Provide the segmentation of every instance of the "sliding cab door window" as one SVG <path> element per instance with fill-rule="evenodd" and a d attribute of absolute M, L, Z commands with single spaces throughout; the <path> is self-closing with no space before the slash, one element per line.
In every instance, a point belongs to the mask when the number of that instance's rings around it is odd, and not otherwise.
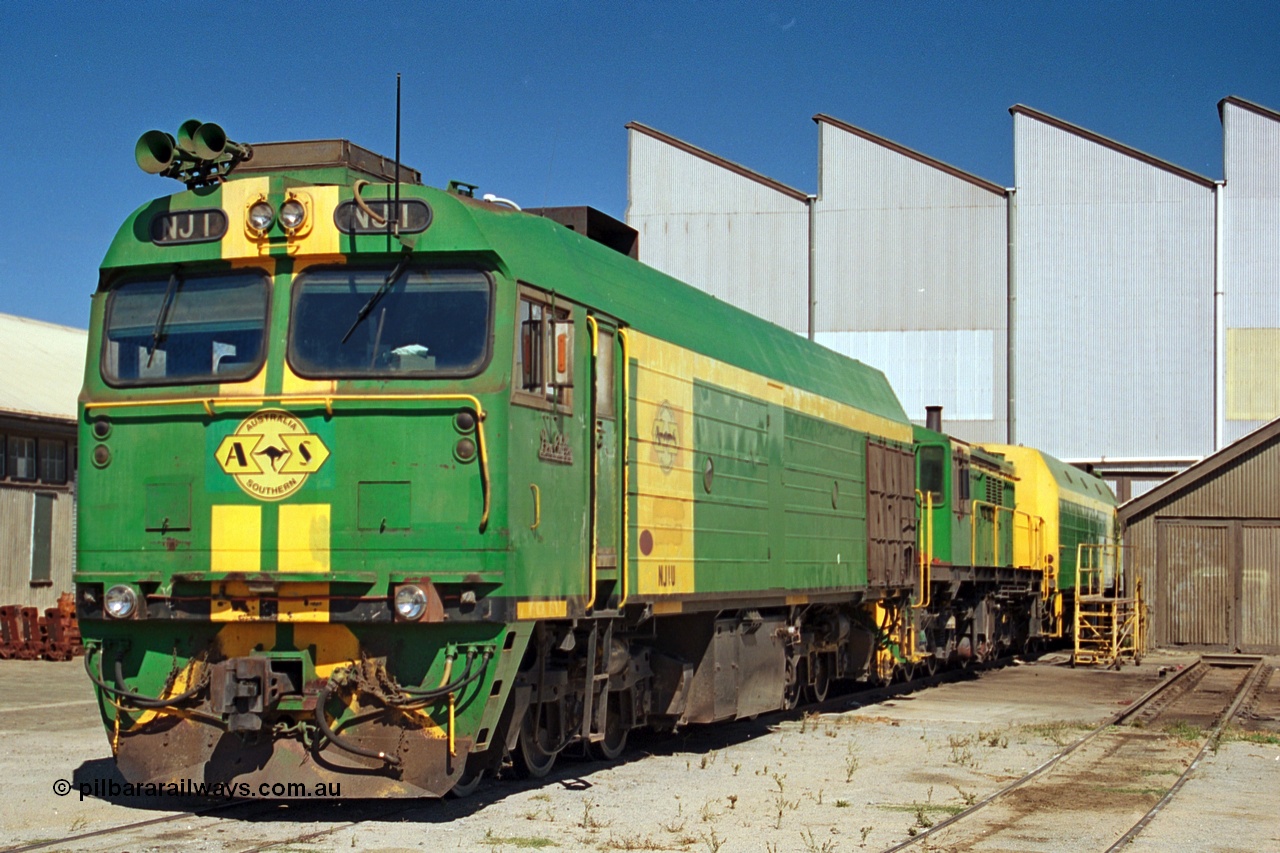
<path fill-rule="evenodd" d="M 336 268 L 309 270 L 299 276 L 294 287 L 289 350 L 290 364 L 299 375 L 311 377 L 464 377 L 479 374 L 489 362 L 493 280 L 485 273 L 473 270 L 416 269 L 403 264 L 390 263 L 381 268 Z"/>
<path fill-rule="evenodd" d="M 613 420 L 616 416 L 616 401 L 614 347 L 614 336 L 612 332 L 602 330 L 598 337 L 596 365 L 596 414 L 599 418 Z"/>
<path fill-rule="evenodd" d="M 268 299 L 268 279 L 261 271 L 245 271 L 219 274 L 189 274 L 179 271 L 163 277 L 127 281 L 113 286 L 108 298 L 101 366 L 102 375 L 109 384 L 123 386 L 205 384 L 248 379 L 257 373 L 263 361 Z"/>
<path fill-rule="evenodd" d="M 921 445 L 918 450 L 919 468 L 919 480 L 921 491 L 929 495 L 933 506 L 937 507 L 943 503 L 945 498 L 944 485 L 944 474 L 946 462 L 946 455 L 945 448 L 934 445 Z"/>
<path fill-rule="evenodd" d="M 542 407 L 572 410 L 572 379 L 573 341 L 570 310 L 565 305 L 556 305 L 552 297 L 530 291 L 521 291 L 518 316 L 513 396 L 515 402 Z"/>

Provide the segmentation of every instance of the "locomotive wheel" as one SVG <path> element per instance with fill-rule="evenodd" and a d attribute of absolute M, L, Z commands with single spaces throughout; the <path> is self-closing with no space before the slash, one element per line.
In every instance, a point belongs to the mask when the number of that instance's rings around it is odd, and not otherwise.
<path fill-rule="evenodd" d="M 788 656 L 785 665 L 785 674 L 783 704 L 783 710 L 793 710 L 799 705 L 804 689 L 803 685 L 806 680 L 806 667 L 805 660 L 798 656 Z"/>
<path fill-rule="evenodd" d="M 485 774 L 482 769 L 473 773 L 465 771 L 453 788 L 448 792 L 448 796 L 455 798 L 462 798 L 469 797 L 479 786 L 483 779 Z"/>
<path fill-rule="evenodd" d="M 515 771 L 520 778 L 543 778 L 549 774 L 554 766 L 559 750 L 557 740 L 548 728 L 539 724 L 539 705 L 533 704 L 529 708 L 522 722 L 516 745 L 512 758 Z M 548 715 L 554 712 L 552 708 L 546 708 L 543 713 Z"/>
<path fill-rule="evenodd" d="M 589 750 L 592 756 L 598 760 L 614 761 L 626 750 L 629 732 L 623 723 L 620 704 L 621 694 L 609 693 L 605 736 L 603 740 L 592 742 L 589 746 Z"/>
<path fill-rule="evenodd" d="M 831 681 L 830 670 L 830 664 L 826 655 L 818 655 L 813 658 L 813 674 L 812 683 L 805 689 L 810 702 L 819 703 L 825 701 L 829 693 Z"/>

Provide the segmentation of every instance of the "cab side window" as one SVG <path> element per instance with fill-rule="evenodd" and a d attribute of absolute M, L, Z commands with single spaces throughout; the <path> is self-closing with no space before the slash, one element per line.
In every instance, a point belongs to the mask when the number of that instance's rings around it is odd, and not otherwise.
<path fill-rule="evenodd" d="M 930 495 L 933 506 L 937 506 L 943 503 L 945 498 L 944 489 L 944 478 L 946 459 L 946 453 L 945 448 L 934 445 L 920 446 L 918 453 L 919 459 L 919 479 L 921 491 Z"/>
<path fill-rule="evenodd" d="M 573 331 L 571 310 L 563 304 L 557 306 L 553 295 L 543 294 L 528 288 L 522 288 L 517 316 L 513 401 L 533 406 L 569 410 L 572 406 Z"/>

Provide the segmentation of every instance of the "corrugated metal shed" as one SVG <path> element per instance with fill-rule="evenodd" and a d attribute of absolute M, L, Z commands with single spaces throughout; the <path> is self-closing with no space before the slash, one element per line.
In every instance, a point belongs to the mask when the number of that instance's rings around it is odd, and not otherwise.
<path fill-rule="evenodd" d="M 1280 414 L 1280 169 L 1280 113 L 1237 97 L 1228 97 L 1219 103 L 1223 132 L 1225 186 L 1223 190 L 1223 273 L 1225 297 L 1225 367 L 1224 440 L 1233 441 Z"/>
<path fill-rule="evenodd" d="M 0 313 L 0 431 L 0 450 L 7 454 L 0 466 L 0 605 L 19 605 L 46 608 L 54 606 L 60 593 L 72 590 L 75 497 L 74 476 L 77 405 L 84 369 L 88 332 Z M 14 465 L 15 448 L 20 442 L 25 452 L 22 467 Z"/>
<path fill-rule="evenodd" d="M 1036 110 L 1018 104 L 1012 108 L 1015 141 L 1016 345 L 1015 357 L 1016 441 L 1071 459 L 1201 457 L 1213 449 L 1215 229 L 1215 181 Z"/>
<path fill-rule="evenodd" d="M 1130 558 L 1142 577 L 1150 606 L 1152 639 L 1162 646 L 1193 645 L 1263 653 L 1280 652 L 1280 491 L 1274 486 L 1280 479 L 1280 419 L 1267 424 L 1140 497 L 1121 505 L 1119 516 Z"/>
<path fill-rule="evenodd" d="M 82 383 L 87 342 L 87 331 L 5 314 L 0 315 L 0 411 L 32 416 L 74 420 L 77 416 L 77 402 Z"/>
<path fill-rule="evenodd" d="M 808 271 L 809 218 L 807 194 L 634 121 L 628 125 L 629 149 L 627 223 L 640 233 L 640 258 L 643 262 L 741 308 L 799 334 L 808 335 L 809 276 Z"/>
<path fill-rule="evenodd" d="M 910 416 L 923 421 L 925 405 L 943 405 L 947 431 L 971 441 L 1007 440 L 1007 200 L 1003 187 L 830 116 L 819 114 L 820 151 L 819 194 L 814 204 L 814 242 L 815 340 L 885 370 Z"/>

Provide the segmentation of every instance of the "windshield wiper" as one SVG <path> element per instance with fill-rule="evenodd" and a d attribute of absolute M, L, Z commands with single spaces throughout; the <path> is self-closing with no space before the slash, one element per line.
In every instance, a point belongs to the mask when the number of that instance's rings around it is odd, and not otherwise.
<path fill-rule="evenodd" d="M 151 367 L 154 355 L 160 341 L 163 337 L 168 316 L 176 290 L 180 282 L 176 271 L 171 274 L 163 300 L 158 313 L 152 336 L 152 341 L 147 352 L 147 368 Z"/>
<path fill-rule="evenodd" d="M 380 287 L 362 307 L 357 314 L 356 319 L 341 339 L 341 343 L 345 344 L 355 330 L 366 318 L 376 305 L 386 294 L 403 273 L 411 258 L 409 253 L 404 254 Z"/>

